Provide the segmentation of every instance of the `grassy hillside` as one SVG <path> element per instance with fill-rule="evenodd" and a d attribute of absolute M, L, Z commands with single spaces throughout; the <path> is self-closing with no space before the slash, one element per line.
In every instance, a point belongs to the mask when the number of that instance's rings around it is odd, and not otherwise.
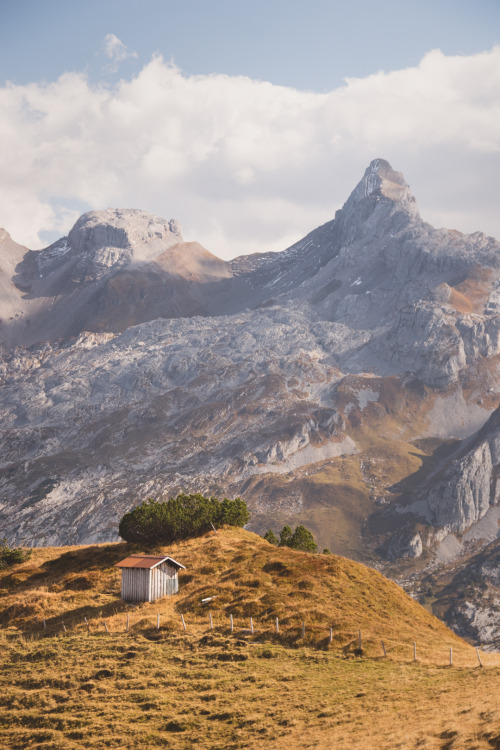
<path fill-rule="evenodd" d="M 500 686 L 500 655 L 482 654 L 484 668 L 478 668 L 475 651 L 391 582 L 373 570 L 339 557 L 314 555 L 273 547 L 249 532 L 227 529 L 169 547 L 166 551 L 188 567 L 181 575 L 179 595 L 150 604 L 128 605 L 119 599 L 119 571 L 112 565 L 133 550 L 127 544 L 35 550 L 30 560 L 0 574 L 0 628 L 2 667 L 0 681 L 0 738 L 4 748 L 188 748 L 197 742 L 202 748 L 307 747 L 370 748 L 379 747 L 500 748 L 500 710 L 496 699 Z M 454 667 L 449 667 L 449 647 L 453 648 Z M 417 644 L 417 662 L 413 663 L 413 641 Z M 234 632 L 230 633 L 229 614 L 233 614 Z M 387 647 L 387 658 L 382 657 L 382 639 Z M 275 617 L 279 617 L 280 633 L 275 632 Z M 255 633 L 248 632 L 252 616 Z M 216 597 L 207 604 L 200 600 L 212 596 Z M 188 630 L 182 630 L 181 612 Z M 209 611 L 215 628 L 209 628 Z M 361 629 L 362 651 L 357 640 Z"/>

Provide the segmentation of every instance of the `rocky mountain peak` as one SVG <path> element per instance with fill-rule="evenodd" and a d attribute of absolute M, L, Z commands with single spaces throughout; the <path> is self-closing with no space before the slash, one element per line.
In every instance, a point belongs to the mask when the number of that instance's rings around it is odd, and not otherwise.
<path fill-rule="evenodd" d="M 351 195 L 350 200 L 357 203 L 361 200 L 372 196 L 386 198 L 392 201 L 410 205 L 415 204 L 415 200 L 402 174 L 393 170 L 388 161 L 379 158 L 372 161 L 366 170 L 362 179 L 358 184 Z"/>
<path fill-rule="evenodd" d="M 68 244 L 76 254 L 88 254 L 102 248 L 114 248 L 133 251 L 134 260 L 149 260 L 163 250 L 173 245 L 183 241 L 180 225 L 174 218 L 168 221 L 142 210 L 136 209 L 115 209 L 109 208 L 102 211 L 93 211 L 83 214 L 74 225 L 68 236 Z"/>
<path fill-rule="evenodd" d="M 416 202 L 402 174 L 394 170 L 386 160 L 378 158 L 371 162 L 360 181 L 351 194 L 341 210 L 336 212 L 335 219 L 338 223 L 340 244 L 345 245 L 350 244 L 364 236 L 372 236 L 374 232 L 391 234 L 400 230 L 409 223 L 421 221 Z"/>

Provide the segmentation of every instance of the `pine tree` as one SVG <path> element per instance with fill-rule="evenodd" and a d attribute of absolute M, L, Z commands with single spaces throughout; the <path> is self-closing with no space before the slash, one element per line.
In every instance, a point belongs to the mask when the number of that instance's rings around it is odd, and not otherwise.
<path fill-rule="evenodd" d="M 263 538 L 271 544 L 277 546 L 279 542 L 279 540 L 271 529 L 269 529 L 266 533 Z"/>
<path fill-rule="evenodd" d="M 307 528 L 302 525 L 296 527 L 288 545 L 291 548 L 308 552 L 317 552 L 317 547 L 312 534 Z"/>
<path fill-rule="evenodd" d="M 292 530 L 289 525 L 285 525 L 282 530 L 280 534 L 279 546 L 290 546 L 290 541 L 293 535 Z"/>
<path fill-rule="evenodd" d="M 201 535 L 215 526 L 227 525 L 236 526 L 243 526 L 249 521 L 249 514 L 245 502 L 239 498 L 232 500 L 226 498 L 221 502 L 215 497 L 205 497 L 199 493 L 193 494 L 180 493 L 176 498 L 171 498 L 166 502 L 157 502 L 150 498 L 122 517 L 119 526 L 119 535 L 126 541 L 144 543 L 151 545 L 160 544 L 167 544 L 177 540 Z"/>

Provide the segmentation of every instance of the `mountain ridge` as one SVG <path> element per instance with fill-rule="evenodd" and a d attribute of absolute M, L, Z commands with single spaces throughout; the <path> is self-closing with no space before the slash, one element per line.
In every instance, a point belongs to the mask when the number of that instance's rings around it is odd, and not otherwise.
<path fill-rule="evenodd" d="M 43 544 L 115 540 L 119 516 L 146 496 L 164 497 L 182 490 L 243 495 L 251 507 L 253 529 L 260 532 L 293 519 L 312 527 L 322 546 L 381 566 L 413 564 L 420 571 L 439 554 L 442 544 L 482 522 L 482 511 L 469 515 L 467 503 L 453 507 L 437 498 L 433 517 L 410 507 L 438 467 L 448 442 L 467 439 L 483 426 L 500 403 L 500 243 L 480 233 L 468 235 L 432 227 L 421 219 L 406 181 L 383 160 L 375 159 L 336 216 L 281 253 L 221 261 L 195 243 L 184 243 L 178 225 L 141 212 L 95 212 L 81 218 L 83 255 L 62 240 L 28 258 L 35 291 L 28 289 L 29 275 L 25 268 L 25 289 L 16 293 L 29 305 L 31 320 L 3 321 L 4 348 L 0 362 L 1 409 L 0 521 L 10 541 Z M 138 263 L 128 263 L 134 250 L 122 224 L 132 217 L 139 242 Z M 64 273 L 70 282 L 57 297 L 34 296 L 37 288 L 55 290 Z M 46 259 L 47 275 L 40 280 L 34 258 Z M 107 230 L 102 229 L 103 214 L 113 218 Z"/>

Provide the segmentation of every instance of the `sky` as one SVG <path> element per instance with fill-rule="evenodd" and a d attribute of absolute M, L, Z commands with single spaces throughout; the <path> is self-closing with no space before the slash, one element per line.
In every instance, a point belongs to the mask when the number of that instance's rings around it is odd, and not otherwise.
<path fill-rule="evenodd" d="M 374 158 L 384 158 L 405 175 L 426 222 L 467 232 L 481 230 L 500 239 L 499 183 L 500 169 L 500 3 L 496 0 L 378 0 L 306 0 L 255 0 L 251 3 L 234 0 L 84 0 L 0 0 L 0 223 L 16 241 L 36 250 L 65 235 L 82 212 L 110 207 L 140 208 L 181 223 L 186 241 L 196 240 L 224 259 L 256 251 L 283 250 L 317 226 L 333 218 Z"/>

